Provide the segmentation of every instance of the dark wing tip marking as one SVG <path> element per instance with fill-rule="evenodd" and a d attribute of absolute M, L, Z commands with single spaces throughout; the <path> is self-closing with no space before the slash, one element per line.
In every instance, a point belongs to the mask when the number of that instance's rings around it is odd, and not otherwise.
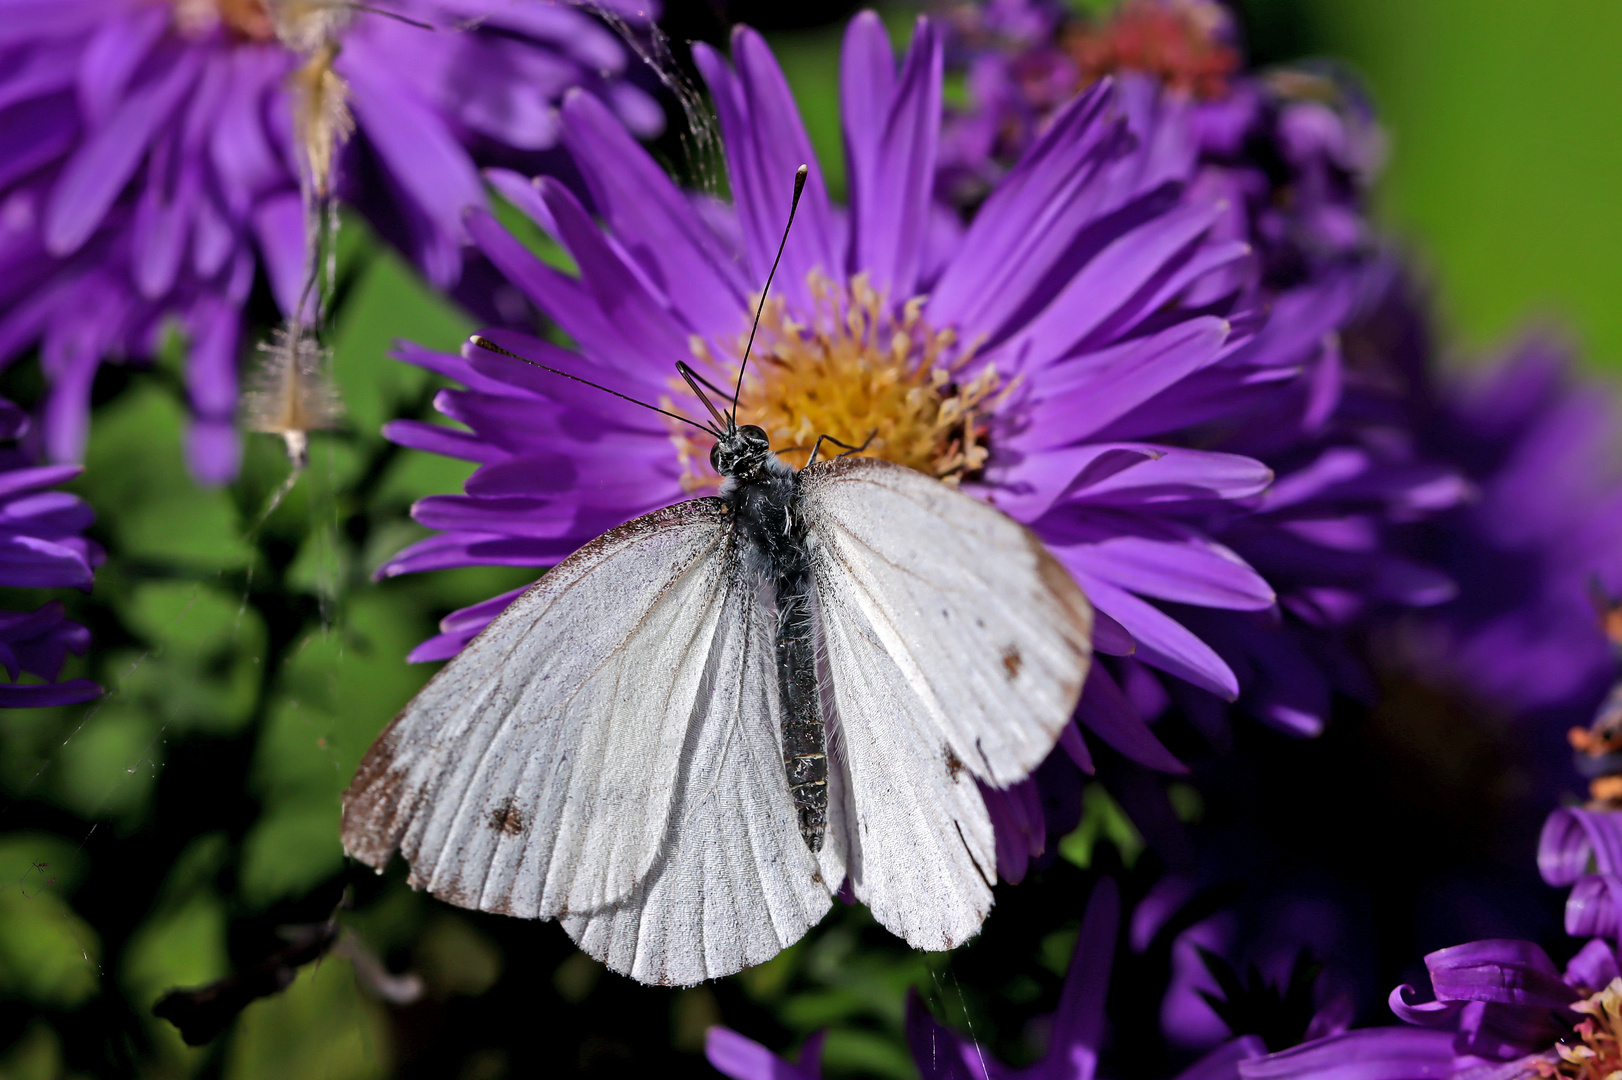
<path fill-rule="evenodd" d="M 396 729 L 404 713 L 394 718 L 378 737 L 363 759 L 352 782 L 342 797 L 341 839 L 346 852 L 366 865 L 381 870 L 397 848 L 407 820 L 403 805 L 406 801 L 405 772 L 395 762 Z"/>
<path fill-rule="evenodd" d="M 1035 558 L 1038 576 L 1049 595 L 1062 612 L 1067 625 L 1065 639 L 1076 659 L 1076 675 L 1070 690 L 1073 696 L 1072 707 L 1079 698 L 1091 663 L 1094 616 L 1092 605 L 1072 576 L 1044 545 L 1038 536 L 1027 528 L 1024 533 Z"/>

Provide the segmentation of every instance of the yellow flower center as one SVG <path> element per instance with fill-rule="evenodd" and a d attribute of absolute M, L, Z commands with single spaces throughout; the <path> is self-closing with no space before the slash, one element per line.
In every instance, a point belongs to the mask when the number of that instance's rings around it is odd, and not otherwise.
<path fill-rule="evenodd" d="M 804 324 L 791 317 L 780 297 L 767 300 L 738 398 L 738 422 L 762 426 L 774 449 L 793 465 L 806 465 L 819 435 L 864 448 L 860 453 L 893 461 L 953 484 L 979 473 L 986 463 L 986 417 L 1006 393 L 994 365 L 984 365 L 970 378 L 962 378 L 975 357 L 973 345 L 961 348 L 955 330 L 931 328 L 923 316 L 924 297 L 913 297 L 896 312 L 862 273 L 843 286 L 814 270 L 808 280 L 814 307 Z M 672 434 L 683 469 L 683 486 L 689 491 L 707 490 L 720 482 L 709 464 L 710 439 L 685 428 Z M 699 371 L 730 394 L 748 336 L 748 325 L 738 337 L 725 343 L 726 357 L 717 357 L 698 336 L 690 344 Z M 669 407 L 695 418 L 710 418 L 684 385 Z M 843 451 L 824 442 L 821 460 Z"/>
<path fill-rule="evenodd" d="M 987 460 L 986 417 L 1007 392 L 993 365 L 965 377 L 974 357 L 974 346 L 961 347 L 953 329 L 933 329 L 922 316 L 924 297 L 912 297 L 897 313 L 861 273 L 842 286 L 815 271 L 808 278 L 814 309 L 803 323 L 791 317 L 782 299 L 772 298 L 765 304 L 739 398 L 738 422 L 764 428 L 774 450 L 795 466 L 805 466 L 819 435 L 864 448 L 861 453 L 898 462 L 953 485 L 980 472 Z M 683 487 L 689 491 L 712 489 L 720 482 L 707 461 L 711 440 L 686 428 L 671 434 L 683 465 Z M 690 343 L 698 372 L 730 394 L 748 336 L 748 327 L 725 345 L 727 356 L 719 357 L 697 336 Z M 707 413 L 682 383 L 665 407 L 707 421 Z M 819 459 L 842 452 L 825 442 Z"/>
<path fill-rule="evenodd" d="M 202 36 L 222 25 L 234 36 L 252 42 L 280 41 L 291 50 L 303 54 L 311 53 L 324 42 L 335 40 L 341 30 L 353 17 L 354 7 L 339 0 L 172 0 L 177 28 L 186 36 Z"/>
<path fill-rule="evenodd" d="M 1572 1035 L 1555 1046 L 1556 1058 L 1539 1060 L 1533 1063 L 1530 1075 L 1546 1080 L 1611 1080 L 1622 1073 L 1622 978 L 1617 978 L 1597 994 L 1571 1007 L 1586 1017 L 1575 1025 Z"/>

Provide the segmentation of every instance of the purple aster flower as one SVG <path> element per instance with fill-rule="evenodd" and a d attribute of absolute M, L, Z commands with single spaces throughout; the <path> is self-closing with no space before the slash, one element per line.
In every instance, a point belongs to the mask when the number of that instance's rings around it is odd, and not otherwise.
<path fill-rule="evenodd" d="M 1120 914 L 1117 892 L 1112 881 L 1104 880 L 1095 889 L 1086 910 L 1055 1014 L 1050 1018 L 1047 1048 L 1040 1060 L 1021 1069 L 992 1060 L 977 1043 L 946 1028 L 931 1016 L 915 993 L 909 993 L 906 1022 L 908 1040 L 922 1080 L 1094 1080 L 1105 1033 L 1104 1010 Z M 755 1042 L 724 1027 L 714 1027 L 707 1036 L 706 1053 L 712 1065 L 734 1080 L 818 1080 L 822 1035 L 808 1041 L 797 1064 L 786 1063 Z M 1238 1080 L 1238 1063 L 1266 1052 L 1259 1039 L 1247 1036 L 1229 1042 L 1181 1073 L 1177 1080 Z"/>
<path fill-rule="evenodd" d="M 1366 330 L 1382 323 L 1399 275 L 1376 251 L 1364 210 L 1366 188 L 1383 160 L 1384 140 L 1364 97 L 1345 75 L 1324 67 L 1240 72 L 1231 17 L 1224 6 L 1204 0 L 1133 0 L 1101 24 L 1088 24 L 1041 0 L 1003 0 L 952 8 L 953 59 L 967 74 L 970 106 L 948 116 L 937 190 L 947 200 L 971 204 L 1082 87 L 1113 71 L 1137 106 L 1128 112 L 1135 135 L 1190 156 L 1186 202 L 1224 200 L 1228 209 L 1216 232 L 1256 253 L 1233 270 L 1268 309 L 1267 326 L 1224 362 L 1229 372 L 1244 371 L 1245 401 L 1221 400 L 1199 428 L 1199 446 L 1249 456 L 1271 467 L 1278 479 L 1241 514 L 1225 503 L 1205 527 L 1262 573 L 1279 594 L 1279 605 L 1248 614 L 1179 611 L 1182 621 L 1214 645 L 1241 685 L 1243 710 L 1290 734 L 1319 733 L 1336 692 L 1367 695 L 1368 682 L 1350 646 L 1381 607 L 1436 604 L 1453 595 L 1447 577 L 1393 551 L 1392 537 L 1404 524 L 1457 504 L 1469 489 L 1449 468 L 1425 459 L 1402 426 L 1408 416 L 1381 401 L 1385 391 L 1352 367 Z M 1208 697 L 1175 693 L 1173 698 L 1210 739 L 1226 742 L 1226 709 Z"/>
<path fill-rule="evenodd" d="M 1231 15 L 1223 5 L 1209 0 L 1126 0 L 1107 18 L 1096 23 L 1054 0 L 988 0 L 944 4 L 948 63 L 964 73 L 968 104 L 946 111 L 937 188 L 950 203 L 973 206 L 1046 127 L 1054 113 L 1079 92 L 1101 79 L 1127 72 L 1146 74 L 1183 97 L 1207 100 L 1226 98 L 1239 61 Z"/>
<path fill-rule="evenodd" d="M 932 198 L 942 56 L 934 24 L 923 20 L 899 71 L 878 18 L 864 13 L 847 30 L 842 77 L 852 205 L 835 209 L 814 164 L 744 381 L 739 411 L 797 464 L 820 433 L 858 444 L 972 492 L 1032 526 L 1087 592 L 1098 612 L 1095 650 L 1137 660 L 1219 696 L 1234 697 L 1239 685 L 1219 654 L 1163 608 L 1267 610 L 1276 598 L 1267 581 L 1199 525 L 1217 507 L 1256 496 L 1272 474 L 1253 458 L 1193 448 L 1195 426 L 1219 421 L 1252 392 L 1246 366 L 1228 364 L 1255 324 L 1241 299 L 1247 247 L 1215 236 L 1225 205 L 1182 197 L 1191 159 L 1183 142 L 1133 137 L 1131 123 L 1152 123 L 1153 98 L 1106 81 L 1071 102 L 961 231 L 941 221 Z M 813 157 L 787 85 L 762 39 L 744 28 L 733 37 L 733 67 L 705 46 L 694 54 L 717 104 L 736 204 L 727 208 L 681 192 L 592 96 L 571 94 L 560 112 L 561 139 L 602 217 L 599 224 L 563 184 L 496 173 L 493 181 L 573 256 L 578 277 L 544 265 L 481 211 L 468 224 L 483 253 L 577 345 L 571 348 L 504 330 L 487 335 L 522 356 L 694 417 L 704 414 L 672 369 L 684 357 L 717 386 L 731 385 L 781 228 L 795 167 Z M 422 499 L 413 516 L 437 532 L 381 567 L 382 576 L 472 564 L 550 566 L 608 527 L 715 485 L 707 447 L 662 417 L 576 383 L 485 353 L 456 358 L 405 345 L 398 356 L 461 382 L 438 397 L 438 409 L 466 430 L 402 420 L 386 431 L 399 444 L 479 462 L 462 495 Z M 1157 768 L 1179 768 L 1136 715 L 1109 664 L 1095 665 L 1077 715 L 1082 727 L 1123 754 Z M 1017 877 L 1047 828 L 1031 791 L 1017 788 L 988 798 L 1003 833 L 999 865 Z M 413 660 L 450 657 L 513 598 L 511 593 L 450 615 Z M 1090 767 L 1087 744 L 1072 731 L 1055 759 Z"/>
<path fill-rule="evenodd" d="M 79 474 L 77 466 L 36 466 L 16 444 L 29 427 L 26 415 L 10 402 L 0 399 L 0 538 L 0 586 L 31 589 L 74 588 L 89 590 L 94 568 L 104 557 L 99 547 L 81 535 L 94 518 L 90 509 L 79 497 L 51 489 Z M 100 696 L 101 688 L 85 678 L 56 682 L 68 652 L 83 655 L 90 639 L 86 628 L 66 618 L 61 602 L 52 601 L 31 612 L 0 611 L 0 667 L 4 667 L 8 681 L 0 682 L 0 707 L 13 708 L 72 704 Z M 39 677 L 43 683 L 20 682 L 23 672 Z"/>
<path fill-rule="evenodd" d="M 1393 1011 L 1411 1026 L 1353 1030 L 1239 1065 L 1244 1080 L 1428 1080 L 1435 1078 L 1583 1077 L 1598 1080 L 1618 1068 L 1619 1009 L 1622 1005 L 1622 974 L 1613 947 L 1596 938 L 1582 948 L 1562 973 L 1539 947 L 1525 941 L 1487 940 L 1440 950 L 1425 957 L 1435 996 L 1431 1002 L 1416 1002 L 1413 987 L 1399 986 L 1389 998 Z"/>
<path fill-rule="evenodd" d="M 1616 459 L 1617 399 L 1611 388 L 1575 372 L 1572 351 L 1546 337 L 1534 337 L 1493 363 L 1446 376 L 1427 370 L 1399 372 L 1408 378 L 1415 425 L 1433 454 L 1457 465 L 1480 493 L 1470 504 L 1428 526 L 1422 549 L 1459 582 L 1458 600 L 1423 617 L 1405 619 L 1392 634 L 1407 666 L 1429 682 L 1518 721 L 1536 741 L 1553 749 L 1570 727 L 1590 721 L 1616 675 L 1616 662 L 1590 598 L 1594 585 L 1609 596 L 1622 589 L 1622 473 Z M 1557 762 L 1562 788 L 1569 787 L 1570 759 Z"/>
<path fill-rule="evenodd" d="M 556 99 L 570 86 L 597 92 L 634 131 L 647 135 L 661 125 L 660 107 L 623 79 L 626 53 L 612 32 L 568 5 L 492 5 L 472 0 L 392 0 L 373 13 L 344 5 L 279 3 L 274 0 L 0 0 L 0 117 L 8 149 L 0 174 L 0 363 L 37 344 L 50 389 L 38 438 L 50 460 L 73 461 L 83 452 L 92 379 L 103 358 L 150 360 L 171 320 L 188 340 L 187 382 L 194 417 L 188 455 L 197 478 L 214 484 L 234 476 L 238 452 L 234 426 L 243 306 L 261 273 L 284 316 L 299 306 L 308 265 L 302 187 L 324 190 L 337 154 L 336 183 L 441 289 L 456 284 L 461 270 L 461 211 L 485 201 L 474 159 L 537 162 L 557 143 Z M 648 4 L 636 0 L 621 14 L 645 20 Z M 384 11 L 435 27 L 409 26 Z"/>
<path fill-rule="evenodd" d="M 1445 603 L 1457 593 L 1452 578 L 1413 551 L 1415 525 L 1468 502 L 1474 489 L 1453 465 L 1427 449 L 1412 428 L 1412 409 L 1388 374 L 1394 355 L 1421 366 L 1432 362 L 1431 347 L 1400 264 L 1384 256 L 1329 268 L 1273 296 L 1269 323 L 1237 358 L 1269 384 L 1263 406 L 1213 445 L 1260 459 L 1274 469 L 1276 481 L 1243 515 L 1228 515 L 1211 526 L 1215 534 L 1257 568 L 1280 593 L 1279 611 L 1241 617 L 1201 614 L 1191 621 L 1235 669 L 1243 688 L 1241 708 L 1285 733 L 1310 736 L 1321 732 L 1336 692 L 1370 699 L 1372 682 L 1361 664 L 1365 635 L 1377 616 Z M 1221 738 L 1222 717 L 1210 702 L 1182 700 L 1195 723 Z"/>

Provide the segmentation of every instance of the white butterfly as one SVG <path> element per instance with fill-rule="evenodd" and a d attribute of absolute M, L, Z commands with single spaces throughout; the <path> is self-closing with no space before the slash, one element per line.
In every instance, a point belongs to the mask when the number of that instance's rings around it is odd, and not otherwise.
<path fill-rule="evenodd" d="M 845 880 L 880 923 L 920 950 L 953 949 L 977 932 L 991 904 L 996 867 L 993 827 L 976 781 L 999 788 L 1021 781 L 1047 756 L 1075 708 L 1090 662 L 1092 610 L 1076 584 L 1030 531 L 993 508 L 919 473 L 886 461 L 850 455 L 795 471 L 770 451 L 765 432 L 712 409 L 721 495 L 677 504 L 614 528 L 549 571 L 452 660 L 381 734 L 344 797 L 343 842 L 351 855 L 380 870 L 398 849 L 411 865 L 410 883 L 461 907 L 558 921 L 586 953 L 645 983 L 688 985 L 768 960 L 820 921 Z"/>

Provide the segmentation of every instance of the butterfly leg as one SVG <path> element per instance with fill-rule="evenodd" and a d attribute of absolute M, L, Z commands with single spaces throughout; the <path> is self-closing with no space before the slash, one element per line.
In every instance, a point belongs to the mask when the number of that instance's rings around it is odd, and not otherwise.
<path fill-rule="evenodd" d="M 877 433 L 876 427 L 870 433 L 863 443 L 858 446 L 853 446 L 828 435 L 819 435 L 806 466 L 807 468 L 816 461 L 821 443 L 827 441 L 845 449 L 845 453 L 838 455 L 839 458 L 864 451 L 871 444 Z"/>

